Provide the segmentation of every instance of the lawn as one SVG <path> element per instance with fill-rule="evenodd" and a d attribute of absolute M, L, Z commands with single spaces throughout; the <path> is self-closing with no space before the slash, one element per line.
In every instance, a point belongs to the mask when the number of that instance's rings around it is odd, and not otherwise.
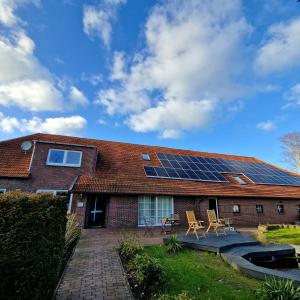
<path fill-rule="evenodd" d="M 264 234 L 267 240 L 268 241 L 266 242 L 291 244 L 300 245 L 300 229 L 292 228 L 284 228 L 280 229 L 276 229 L 267 231 Z"/>
<path fill-rule="evenodd" d="M 222 259 L 213 253 L 202 252 L 194 250 L 186 249 L 179 253 L 172 255 L 166 254 L 166 247 L 162 246 L 153 246 L 145 247 L 145 252 L 158 259 L 166 271 L 167 283 L 165 290 L 161 293 L 171 296 L 186 292 L 188 296 L 197 299 L 214 299 L 222 300 L 231 299 L 240 300 L 255 299 L 254 291 L 258 287 L 259 282 L 244 276 L 222 261 Z"/>

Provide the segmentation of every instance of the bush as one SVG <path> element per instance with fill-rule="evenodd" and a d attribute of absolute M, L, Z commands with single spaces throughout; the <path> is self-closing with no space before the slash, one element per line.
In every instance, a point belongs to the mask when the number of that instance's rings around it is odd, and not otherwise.
<path fill-rule="evenodd" d="M 121 239 L 119 242 L 119 254 L 123 263 L 127 264 L 130 261 L 136 256 L 134 255 L 141 253 L 143 250 L 143 246 L 139 244 L 138 238 L 136 234 L 127 232 L 124 232 L 121 237 Z"/>
<path fill-rule="evenodd" d="M 193 297 L 189 297 L 187 293 L 183 292 L 184 293 L 181 293 L 177 295 L 173 296 L 167 295 L 162 295 L 157 298 L 157 300 L 195 300 L 195 298 Z"/>
<path fill-rule="evenodd" d="M 133 292 L 137 299 L 147 299 L 154 293 L 160 289 L 164 285 L 165 281 L 165 274 L 159 262 L 156 258 L 153 258 L 146 254 L 137 254 L 134 258 L 130 263 L 128 269 L 128 274 L 131 285 Z"/>
<path fill-rule="evenodd" d="M 68 256 L 74 245 L 80 236 L 81 232 L 80 225 L 79 221 L 77 219 L 75 214 L 69 214 L 67 217 L 66 231 L 65 236 L 65 255 Z"/>
<path fill-rule="evenodd" d="M 56 197 L 49 194 L 33 194 L 16 192 L 14 193 L 5 193 L 0 195 L 0 268 L 1 272 L 0 289 L 0 299 L 28 299 L 35 300 L 50 299 L 58 281 L 64 253 L 65 239 L 66 213 L 66 198 Z"/>
<path fill-rule="evenodd" d="M 171 235 L 168 241 L 167 246 L 167 251 L 170 253 L 176 253 L 182 250 L 183 249 L 182 245 L 178 240 L 178 239 L 177 235 Z"/>
<path fill-rule="evenodd" d="M 284 280 L 276 279 L 275 277 L 271 277 L 265 281 L 257 291 L 257 293 L 258 299 L 265 300 L 299 300 L 300 298 L 300 287 L 296 288 L 293 284 L 293 280 Z"/>

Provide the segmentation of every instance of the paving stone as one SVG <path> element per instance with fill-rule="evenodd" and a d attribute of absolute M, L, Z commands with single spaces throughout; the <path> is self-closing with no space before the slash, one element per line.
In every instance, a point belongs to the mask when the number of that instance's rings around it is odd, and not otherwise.
<path fill-rule="evenodd" d="M 109 231 L 101 230 L 90 230 L 83 230 L 82 235 L 72 258 L 69 263 L 55 295 L 56 300 L 78 299 L 85 300 L 98 300 L 102 299 L 109 300 L 121 300 L 133 299 L 123 268 L 116 250 L 117 242 L 119 235 L 116 234 L 112 235 Z"/>

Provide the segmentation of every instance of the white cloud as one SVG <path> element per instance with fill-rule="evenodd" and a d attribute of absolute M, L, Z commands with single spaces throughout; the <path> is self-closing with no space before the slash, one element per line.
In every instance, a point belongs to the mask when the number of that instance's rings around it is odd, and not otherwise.
<path fill-rule="evenodd" d="M 66 117 L 47 118 L 43 120 L 41 118 L 35 117 L 28 119 L 24 118 L 20 119 L 13 117 L 6 116 L 0 111 L 0 131 L 7 133 L 11 133 L 17 130 L 23 132 L 40 132 L 56 134 L 71 134 L 86 127 L 87 121 L 82 117 L 78 115 Z"/>
<path fill-rule="evenodd" d="M 103 119 L 98 119 L 97 122 L 99 125 L 103 125 L 102 126 L 107 124 L 107 122 Z"/>
<path fill-rule="evenodd" d="M 102 4 L 94 5 L 85 5 L 83 9 L 83 29 L 86 34 L 90 37 L 99 37 L 103 42 L 105 46 L 109 46 L 111 38 L 112 28 L 112 23 L 116 20 L 117 9 L 119 5 L 127 3 L 125 0 L 105 0 Z"/>
<path fill-rule="evenodd" d="M 267 132 L 272 131 L 276 129 L 276 124 L 272 121 L 269 120 L 264 122 L 259 123 L 256 125 L 257 129 Z"/>
<path fill-rule="evenodd" d="M 96 86 L 101 82 L 102 82 L 103 78 L 101 74 L 87 74 L 83 72 L 81 75 L 81 79 L 82 81 L 86 81 L 90 83 L 91 85 Z"/>
<path fill-rule="evenodd" d="M 300 106 L 300 83 L 299 83 L 295 85 L 290 89 L 290 91 L 286 93 L 285 97 L 288 102 L 284 107 L 285 108 L 292 106 Z"/>
<path fill-rule="evenodd" d="M 83 105 L 83 106 L 88 104 L 88 100 L 84 93 L 74 86 L 71 86 L 70 88 L 70 92 L 69 97 L 74 105 Z"/>
<path fill-rule="evenodd" d="M 121 80 L 125 79 L 126 75 L 125 68 L 126 65 L 125 60 L 125 54 L 122 52 L 115 52 L 114 54 L 113 65 L 111 70 L 110 79 L 113 80 Z"/>
<path fill-rule="evenodd" d="M 159 103 L 156 107 L 152 107 L 138 114 L 130 116 L 129 123 L 131 128 L 138 132 L 160 131 L 162 137 L 167 138 L 177 138 L 181 136 L 181 131 L 184 130 L 196 128 L 207 127 L 211 120 L 212 114 L 216 108 L 217 104 L 217 101 L 210 100 L 188 101 L 188 102 L 175 99 Z"/>
<path fill-rule="evenodd" d="M 300 18 L 296 18 L 288 22 L 284 22 L 277 24 L 271 26 L 268 31 L 268 36 L 266 40 L 262 46 L 258 51 L 256 59 L 255 66 L 257 71 L 265 74 L 273 72 L 280 72 L 292 67 L 296 66 L 300 64 Z"/>
<path fill-rule="evenodd" d="M 34 111 L 52 111 L 59 110 L 61 105 L 61 98 L 60 92 L 57 91 L 50 82 L 43 80 L 21 80 L 23 81 L 18 81 L 1 85 L 0 86 L 0 105 L 5 106 L 10 106 L 14 105 L 27 110 Z"/>
<path fill-rule="evenodd" d="M 232 1 L 222 0 L 204 0 L 200 2 L 196 1 L 169 1 L 154 7 L 145 25 L 145 48 L 135 54 L 131 63 L 121 54 L 115 54 L 111 75 L 111 79 L 115 80 L 113 86 L 107 89 L 100 90 L 97 96 L 96 103 L 105 106 L 108 114 L 114 114 L 118 113 L 128 115 L 128 124 L 133 130 L 141 132 L 157 131 L 164 137 L 179 137 L 181 130 L 196 128 L 200 129 L 207 127 L 216 116 L 215 112 L 221 105 L 243 94 L 243 88 L 234 82 L 244 69 L 244 57 L 245 49 L 243 41 L 252 29 L 247 23 L 242 14 L 241 2 L 237 0 Z"/>
<path fill-rule="evenodd" d="M 1 22 L 4 26 L 11 27 L 16 26 L 17 24 L 21 22 L 21 20 L 16 16 L 15 12 L 18 7 L 25 4 L 31 3 L 37 5 L 39 4 L 39 0 L 1 0 L 0 3 L 0 24 Z"/>

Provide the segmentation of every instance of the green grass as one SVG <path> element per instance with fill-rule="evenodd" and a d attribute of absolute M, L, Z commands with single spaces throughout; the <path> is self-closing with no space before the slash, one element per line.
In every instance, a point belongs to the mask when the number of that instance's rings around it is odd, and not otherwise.
<path fill-rule="evenodd" d="M 188 296 L 196 299 L 235 300 L 242 299 L 240 300 L 255 299 L 254 291 L 259 285 L 258 281 L 244 276 L 222 261 L 222 259 L 213 253 L 202 252 L 194 250 L 186 249 L 179 253 L 172 255 L 166 254 L 166 246 L 150 246 L 145 248 L 145 252 L 152 256 L 157 258 L 166 271 L 167 283 L 165 290 L 161 292 L 171 296 L 186 292 Z"/>
<path fill-rule="evenodd" d="M 285 228 L 281 229 L 278 229 L 270 230 L 264 233 L 267 240 L 267 242 L 277 243 L 281 243 L 290 244 L 300 245 L 300 229 L 290 228 Z"/>

